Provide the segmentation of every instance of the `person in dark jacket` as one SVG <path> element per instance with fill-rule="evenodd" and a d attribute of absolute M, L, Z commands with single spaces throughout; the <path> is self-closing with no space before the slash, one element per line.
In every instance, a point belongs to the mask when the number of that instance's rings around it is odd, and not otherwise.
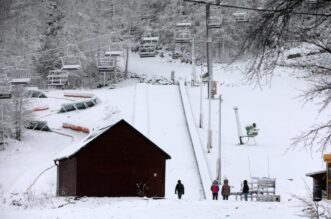
<path fill-rule="evenodd" d="M 178 196 L 178 199 L 182 199 L 181 198 L 184 193 L 184 186 L 181 182 L 181 180 L 178 180 L 178 182 L 175 188 L 175 194 L 179 195 Z"/>
<path fill-rule="evenodd" d="M 215 180 L 212 185 L 211 188 L 213 199 L 214 200 L 218 200 L 218 196 L 219 188 L 217 181 Z"/>
<path fill-rule="evenodd" d="M 223 184 L 221 192 L 223 197 L 223 200 L 228 200 L 228 198 L 230 195 L 230 186 L 227 184 L 229 183 L 228 179 L 225 179 L 224 182 L 224 184 Z"/>
<path fill-rule="evenodd" d="M 247 181 L 248 180 L 244 180 L 242 193 L 243 193 L 245 201 L 247 201 L 248 198 L 249 188 Z"/>

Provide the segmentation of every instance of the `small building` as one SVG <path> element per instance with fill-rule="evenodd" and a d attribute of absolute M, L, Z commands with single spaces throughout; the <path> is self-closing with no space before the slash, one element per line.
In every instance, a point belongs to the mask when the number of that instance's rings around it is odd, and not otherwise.
<path fill-rule="evenodd" d="M 330 154 L 326 154 L 323 156 L 324 160 L 326 163 L 326 183 L 327 195 L 327 199 L 330 200 L 331 200 L 331 152 Z"/>
<path fill-rule="evenodd" d="M 311 173 L 305 175 L 313 178 L 313 197 L 314 201 L 319 201 L 323 199 L 331 200 L 331 154 L 326 154 L 323 156 L 325 163 L 326 161 L 326 170 L 319 171 Z"/>
<path fill-rule="evenodd" d="M 306 176 L 311 177 L 312 177 L 313 181 L 313 200 L 315 201 L 319 201 L 325 198 L 326 198 L 326 171 L 317 171 L 315 172 L 314 172 L 306 174 Z"/>
<path fill-rule="evenodd" d="M 171 158 L 168 154 L 124 120 L 121 120 L 113 125 L 102 129 L 90 135 L 80 143 L 71 147 L 68 152 L 55 160 L 57 167 L 57 195 L 62 196 L 123 197 L 141 196 L 154 197 L 164 197 L 165 193 L 165 182 L 166 160 Z"/>

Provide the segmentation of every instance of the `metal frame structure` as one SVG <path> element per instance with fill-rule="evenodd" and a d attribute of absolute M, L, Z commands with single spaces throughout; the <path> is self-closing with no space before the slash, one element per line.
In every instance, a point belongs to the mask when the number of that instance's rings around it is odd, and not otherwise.
<path fill-rule="evenodd" d="M 177 23 L 176 25 L 175 38 L 175 42 L 178 43 L 190 43 L 192 38 L 190 28 L 191 30 L 191 23 L 189 22 L 183 22 L 181 23 Z"/>
<path fill-rule="evenodd" d="M 139 47 L 139 56 L 142 57 L 155 57 L 156 55 L 156 45 L 152 44 L 144 44 Z"/>
<path fill-rule="evenodd" d="M 98 71 L 113 71 L 115 67 L 115 61 L 112 57 L 108 56 L 103 56 L 105 57 L 99 57 L 97 61 L 97 67 Z"/>
<path fill-rule="evenodd" d="M 81 67 L 81 62 L 78 56 L 66 56 L 61 58 L 60 57 L 62 66 L 61 69 L 64 70 L 79 70 Z"/>
<path fill-rule="evenodd" d="M 9 80 L 9 83 L 13 85 L 26 85 L 30 83 L 31 81 L 31 72 L 30 70 L 25 68 L 20 68 L 16 67 L 14 68 L 10 68 L 6 70 L 6 74 Z"/>
<path fill-rule="evenodd" d="M 68 81 L 69 77 L 68 71 L 59 69 L 54 70 L 50 71 L 48 77 L 47 75 L 48 81 L 48 86 L 53 87 L 63 87 L 67 85 L 68 85 Z"/>

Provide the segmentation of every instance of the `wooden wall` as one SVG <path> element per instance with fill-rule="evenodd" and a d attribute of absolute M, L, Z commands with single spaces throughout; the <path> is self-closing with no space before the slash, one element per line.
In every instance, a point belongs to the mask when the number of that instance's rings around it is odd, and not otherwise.
<path fill-rule="evenodd" d="M 76 195 L 77 179 L 77 160 L 74 156 L 73 158 L 62 160 L 59 162 L 58 169 L 58 177 L 59 177 L 58 181 L 59 185 L 58 186 L 58 190 L 57 194 L 61 196 L 72 196 Z"/>

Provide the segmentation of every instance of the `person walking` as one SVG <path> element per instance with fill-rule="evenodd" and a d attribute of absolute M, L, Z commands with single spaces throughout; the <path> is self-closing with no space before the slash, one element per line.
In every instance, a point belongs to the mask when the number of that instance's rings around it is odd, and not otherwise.
<path fill-rule="evenodd" d="M 228 200 L 228 198 L 230 194 L 230 186 L 228 184 L 229 182 L 227 178 L 226 180 L 225 178 L 224 183 L 222 187 L 221 193 L 223 197 L 223 200 Z"/>
<path fill-rule="evenodd" d="M 181 182 L 181 180 L 178 180 L 178 182 L 175 188 L 175 194 L 179 195 L 178 196 L 178 199 L 182 199 L 181 198 L 184 193 L 184 186 Z"/>
<path fill-rule="evenodd" d="M 249 200 L 248 199 L 249 187 L 246 179 L 245 181 L 244 179 L 242 193 L 243 193 L 245 201 Z"/>
<path fill-rule="evenodd" d="M 219 188 L 217 181 L 215 180 L 212 185 L 211 188 L 213 199 L 214 200 L 218 200 L 218 196 Z"/>

